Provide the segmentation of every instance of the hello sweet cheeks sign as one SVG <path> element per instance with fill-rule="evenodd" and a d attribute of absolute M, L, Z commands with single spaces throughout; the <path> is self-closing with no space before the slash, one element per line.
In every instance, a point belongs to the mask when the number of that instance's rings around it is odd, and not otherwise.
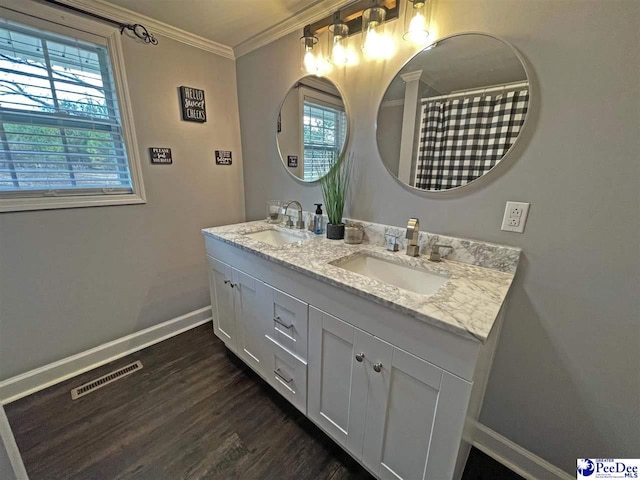
<path fill-rule="evenodd" d="M 180 95 L 182 115 L 182 119 L 185 121 L 189 121 L 201 123 L 206 122 L 206 111 L 204 90 L 197 89 L 185 86 L 180 86 Z"/>

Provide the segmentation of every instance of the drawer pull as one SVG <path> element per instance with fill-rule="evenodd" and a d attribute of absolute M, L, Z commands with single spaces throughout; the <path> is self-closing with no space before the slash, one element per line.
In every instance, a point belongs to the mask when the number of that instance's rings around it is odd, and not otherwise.
<path fill-rule="evenodd" d="M 293 328 L 293 324 L 288 324 L 282 321 L 282 320 L 280 316 L 276 316 L 274 319 L 274 321 L 282 326 L 287 329 L 289 329 Z"/>
<path fill-rule="evenodd" d="M 231 283 L 230 280 L 226 280 L 225 278 L 224 283 L 226 285 L 227 285 Z"/>
<path fill-rule="evenodd" d="M 274 374 L 277 376 L 286 383 L 289 384 L 293 381 L 293 378 L 292 377 L 288 377 L 282 372 L 280 368 L 274 370 Z"/>
<path fill-rule="evenodd" d="M 381 372 L 383 367 L 382 363 L 378 362 L 373 365 L 374 372 L 380 373 Z"/>
<path fill-rule="evenodd" d="M 355 355 L 355 359 L 359 362 L 363 362 L 364 358 L 365 358 L 365 354 L 363 353 L 358 353 Z"/>

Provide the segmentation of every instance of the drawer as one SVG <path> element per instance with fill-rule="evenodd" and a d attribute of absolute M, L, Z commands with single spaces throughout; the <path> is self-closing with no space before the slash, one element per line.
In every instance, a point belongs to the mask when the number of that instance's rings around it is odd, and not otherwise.
<path fill-rule="evenodd" d="M 264 332 L 270 339 L 303 360 L 307 361 L 308 335 L 308 304 L 268 285 L 265 285 L 265 301 L 267 313 L 264 318 Z"/>
<path fill-rule="evenodd" d="M 266 336 L 266 344 L 265 372 L 267 381 L 282 395 L 305 415 L 307 410 L 307 363 L 282 347 L 276 342 L 268 336 Z"/>

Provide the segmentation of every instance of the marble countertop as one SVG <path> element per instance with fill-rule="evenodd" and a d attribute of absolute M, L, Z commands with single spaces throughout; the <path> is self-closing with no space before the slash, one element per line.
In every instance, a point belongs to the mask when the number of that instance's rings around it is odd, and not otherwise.
<path fill-rule="evenodd" d="M 515 260 L 516 264 L 507 271 L 445 259 L 438 263 L 428 261 L 428 255 L 421 253 L 421 257 L 408 257 L 404 251 L 390 252 L 383 246 L 372 241 L 356 245 L 346 244 L 342 241 L 328 240 L 324 235 L 318 236 L 310 232 L 293 230 L 277 225 L 269 225 L 263 220 L 203 229 L 203 234 L 222 241 L 271 261 L 423 321 L 455 333 L 485 343 L 512 283 L 519 254 L 519 249 L 488 244 L 484 252 L 504 248 Z M 333 264 L 344 258 L 360 253 L 450 277 L 433 295 L 422 295 L 349 271 Z M 244 235 L 268 229 L 274 229 L 299 236 L 301 240 L 281 246 L 271 245 Z"/>

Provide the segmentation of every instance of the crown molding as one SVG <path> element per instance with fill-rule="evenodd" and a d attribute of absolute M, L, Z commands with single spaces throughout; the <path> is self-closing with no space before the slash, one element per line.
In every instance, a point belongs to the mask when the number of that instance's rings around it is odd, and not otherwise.
<path fill-rule="evenodd" d="M 353 2 L 355 0 L 323 0 L 289 18 L 237 45 L 233 50 L 237 58 L 283 37 L 297 30 L 301 31 L 304 26 L 319 20 L 333 13 L 340 8 Z"/>
<path fill-rule="evenodd" d="M 124 23 L 142 23 L 151 33 L 158 34 L 163 36 L 226 58 L 235 59 L 234 52 L 231 47 L 224 45 L 164 23 L 152 18 L 133 11 L 110 3 L 104 0 L 60 0 L 65 4 L 82 9 L 95 14 L 105 16 Z"/>

